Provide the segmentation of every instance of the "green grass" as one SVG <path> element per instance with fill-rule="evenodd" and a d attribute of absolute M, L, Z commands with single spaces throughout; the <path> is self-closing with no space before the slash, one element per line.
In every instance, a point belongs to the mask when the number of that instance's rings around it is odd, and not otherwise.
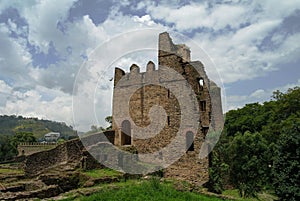
<path fill-rule="evenodd" d="M 23 170 L 18 169 L 0 168 L 0 174 L 4 175 L 5 174 L 9 175 L 14 174 L 23 174 L 24 173 Z"/>
<path fill-rule="evenodd" d="M 190 192 L 181 192 L 176 190 L 169 184 L 164 183 L 160 183 L 158 179 L 152 179 L 148 181 L 135 182 L 135 183 L 130 182 L 127 184 L 118 186 L 117 188 L 109 187 L 101 189 L 100 191 L 89 196 L 82 196 L 74 200 L 85 201 L 91 201 L 95 200 L 104 201 L 134 201 L 132 200 L 139 201 L 187 201 L 185 200 L 192 201 L 221 201 L 221 199 L 214 197 L 210 197 Z M 75 198 L 68 198 L 64 201 L 73 200 Z"/>
<path fill-rule="evenodd" d="M 271 201 L 276 200 L 277 198 L 271 194 L 264 192 L 265 193 L 260 193 L 258 194 L 258 198 L 242 198 L 240 197 L 237 189 L 232 189 L 234 190 L 226 190 L 221 194 L 233 197 L 240 201 L 258 201 L 256 200 Z"/>
<path fill-rule="evenodd" d="M 118 176 L 122 174 L 122 173 L 116 171 L 111 169 L 105 168 L 103 169 L 97 169 L 85 171 L 84 174 L 90 177 L 95 178 L 109 177 Z"/>
<path fill-rule="evenodd" d="M 226 190 L 221 193 L 224 195 L 225 195 L 233 197 L 237 199 L 239 199 L 245 201 L 253 201 L 258 199 L 250 198 L 244 198 L 244 199 L 240 197 L 237 189 L 232 189 L 234 190 Z"/>

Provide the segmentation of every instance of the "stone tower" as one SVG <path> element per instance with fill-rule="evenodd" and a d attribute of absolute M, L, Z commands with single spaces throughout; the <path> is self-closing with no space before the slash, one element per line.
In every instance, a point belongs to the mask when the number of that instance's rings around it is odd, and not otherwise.
<path fill-rule="evenodd" d="M 126 73 L 120 68 L 115 68 L 113 103 L 113 130 L 115 130 L 115 137 L 114 144 L 121 147 L 134 146 L 139 154 L 152 154 L 151 159 L 143 158 L 141 160 L 158 164 L 162 162 L 169 165 L 163 165 L 164 169 L 164 176 L 187 181 L 201 185 L 208 181 L 208 157 L 201 159 L 199 157 L 199 151 L 210 126 L 211 121 L 212 103 L 209 91 L 211 86 L 203 65 L 200 61 L 191 61 L 190 56 L 190 49 L 185 45 L 181 44 L 177 45 L 173 43 L 168 33 L 164 32 L 159 35 L 158 67 L 157 70 L 153 61 L 149 61 L 146 68 L 146 72 L 140 72 L 140 68 L 134 63 L 130 68 L 130 72 Z M 178 160 L 172 161 L 174 154 L 178 156 Z M 172 143 L 176 139 L 179 143 Z M 213 82 L 213 88 L 217 86 Z M 185 107 L 192 107 L 190 110 Z M 193 121 L 197 123 L 191 123 Z M 168 145 L 176 144 L 172 146 Z"/>

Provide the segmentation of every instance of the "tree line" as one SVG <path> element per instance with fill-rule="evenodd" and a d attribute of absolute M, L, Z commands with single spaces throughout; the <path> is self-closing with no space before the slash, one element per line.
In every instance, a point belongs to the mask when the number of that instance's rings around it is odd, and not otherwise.
<path fill-rule="evenodd" d="M 219 141 L 215 148 L 211 154 L 210 180 L 209 185 L 210 190 L 219 193 L 228 188 L 237 188 L 241 197 L 256 197 L 258 192 L 267 191 L 276 194 L 280 200 L 287 200 L 292 201 L 300 200 L 300 88 L 296 87 L 288 90 L 285 94 L 279 91 L 274 92 L 271 100 L 262 104 L 256 103 L 248 104 L 241 108 L 236 110 L 232 110 L 226 113 L 224 129 Z"/>

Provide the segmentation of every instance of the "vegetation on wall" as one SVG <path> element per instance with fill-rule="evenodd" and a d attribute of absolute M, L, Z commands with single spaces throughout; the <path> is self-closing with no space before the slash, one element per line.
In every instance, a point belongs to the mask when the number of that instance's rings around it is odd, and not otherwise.
<path fill-rule="evenodd" d="M 238 189 L 241 197 L 255 197 L 258 192 L 267 190 L 273 192 L 282 200 L 300 200 L 300 184 L 299 186 L 300 177 L 300 88 L 296 87 L 288 90 L 285 94 L 279 91 L 275 91 L 271 100 L 262 104 L 257 103 L 249 104 L 240 109 L 229 111 L 226 115 L 225 126 L 221 138 L 212 154 L 213 159 L 210 171 L 210 186 L 211 190 L 219 193 L 226 187 L 232 186 Z"/>

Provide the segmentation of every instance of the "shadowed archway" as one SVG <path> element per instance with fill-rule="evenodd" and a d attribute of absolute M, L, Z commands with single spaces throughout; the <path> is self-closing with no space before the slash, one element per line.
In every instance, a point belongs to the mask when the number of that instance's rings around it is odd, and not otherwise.
<path fill-rule="evenodd" d="M 186 134 L 186 147 L 187 151 L 194 151 L 194 133 L 190 131 L 189 130 Z"/>
<path fill-rule="evenodd" d="M 121 125 L 122 129 L 121 127 L 121 145 L 131 145 L 131 125 L 130 121 L 126 120 L 124 120 Z"/>

